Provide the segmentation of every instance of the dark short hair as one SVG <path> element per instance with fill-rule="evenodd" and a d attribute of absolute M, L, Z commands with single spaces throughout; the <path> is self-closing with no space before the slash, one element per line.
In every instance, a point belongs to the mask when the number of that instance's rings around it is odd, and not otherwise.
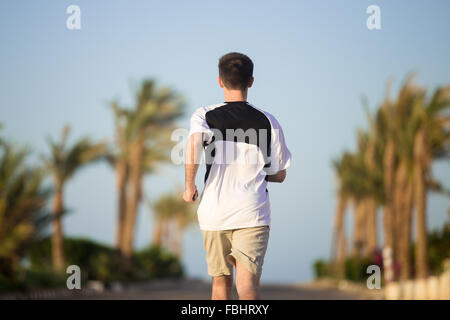
<path fill-rule="evenodd" d="M 219 75 L 222 80 L 224 84 L 228 89 L 243 90 L 247 87 L 251 80 L 253 75 L 253 63 L 251 59 L 247 56 L 241 53 L 232 52 L 227 54 L 226 54 L 220 58 L 218 68 L 219 66 Z"/>

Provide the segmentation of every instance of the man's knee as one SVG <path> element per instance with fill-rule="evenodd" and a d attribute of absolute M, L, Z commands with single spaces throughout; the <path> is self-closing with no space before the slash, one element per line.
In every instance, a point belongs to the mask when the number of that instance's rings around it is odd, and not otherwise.
<path fill-rule="evenodd" d="M 239 299 L 242 300 L 260 300 L 259 285 L 255 283 L 244 283 L 240 282 L 242 283 L 236 283 L 236 287 Z"/>
<path fill-rule="evenodd" d="M 224 300 L 231 299 L 231 294 L 233 283 L 233 278 L 230 274 L 229 276 L 223 276 L 213 277 L 212 282 L 212 294 L 211 298 L 214 300 Z"/>
<path fill-rule="evenodd" d="M 224 275 L 222 276 L 214 276 L 212 281 L 213 287 L 222 287 L 231 288 L 233 285 L 233 279 L 232 275 Z"/>
<path fill-rule="evenodd" d="M 242 279 L 242 278 L 236 281 L 236 288 L 238 292 L 246 292 L 257 291 L 259 290 L 259 286 L 258 281 L 257 281 L 254 279 Z"/>
<path fill-rule="evenodd" d="M 259 275 L 254 274 L 248 270 L 241 264 L 237 262 L 236 281 L 236 287 L 239 297 L 245 299 L 258 299 L 259 295 Z"/>

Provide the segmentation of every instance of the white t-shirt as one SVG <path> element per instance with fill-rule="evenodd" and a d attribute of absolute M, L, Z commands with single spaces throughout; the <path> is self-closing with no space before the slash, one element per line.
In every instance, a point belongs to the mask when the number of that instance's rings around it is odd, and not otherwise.
<path fill-rule="evenodd" d="M 189 135 L 196 133 L 203 133 L 203 141 L 205 149 L 206 169 L 205 184 L 199 199 L 198 218 L 201 230 L 226 230 L 259 226 L 270 225 L 270 203 L 266 175 L 272 175 L 290 166 L 291 155 L 286 145 L 282 129 L 277 120 L 270 114 L 255 107 L 245 101 L 221 103 L 197 109 L 191 118 Z"/>

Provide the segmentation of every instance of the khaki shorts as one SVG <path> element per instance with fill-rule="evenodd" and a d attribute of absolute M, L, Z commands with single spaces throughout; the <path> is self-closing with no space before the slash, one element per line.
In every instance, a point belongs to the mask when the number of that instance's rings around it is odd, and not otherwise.
<path fill-rule="evenodd" d="M 261 275 L 264 258 L 267 248 L 269 236 L 269 226 L 254 227 L 237 229 L 230 230 L 212 231 L 201 230 L 204 237 L 204 248 L 206 252 L 206 258 L 208 269 L 208 275 L 213 276 L 232 275 L 233 271 L 233 266 L 236 260 L 252 273 L 258 276 Z"/>

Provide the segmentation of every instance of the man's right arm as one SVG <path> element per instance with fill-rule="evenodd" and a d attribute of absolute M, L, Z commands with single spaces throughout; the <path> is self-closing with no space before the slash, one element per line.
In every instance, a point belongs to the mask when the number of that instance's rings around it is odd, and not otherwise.
<path fill-rule="evenodd" d="M 194 133 L 189 137 L 186 149 L 185 168 L 185 190 L 183 194 L 183 199 L 187 202 L 195 202 L 197 198 L 198 194 L 197 189 L 195 185 L 195 179 L 196 175 L 199 165 L 201 159 L 202 149 L 203 133 Z"/>

